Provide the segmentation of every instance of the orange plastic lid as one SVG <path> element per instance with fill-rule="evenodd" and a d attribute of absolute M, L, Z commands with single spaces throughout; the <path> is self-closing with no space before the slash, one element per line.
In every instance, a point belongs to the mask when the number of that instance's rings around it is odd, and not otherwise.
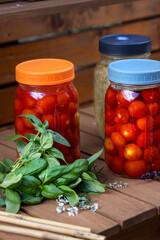
<path fill-rule="evenodd" d="M 74 65 L 69 61 L 61 59 L 36 59 L 34 60 L 26 61 L 21 63 L 16 66 L 16 81 L 23 84 L 28 85 L 55 85 L 68 82 L 73 80 L 75 76 L 74 71 Z"/>

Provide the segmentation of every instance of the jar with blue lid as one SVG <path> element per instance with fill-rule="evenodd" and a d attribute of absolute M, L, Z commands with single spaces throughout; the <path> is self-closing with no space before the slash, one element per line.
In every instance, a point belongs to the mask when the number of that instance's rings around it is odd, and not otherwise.
<path fill-rule="evenodd" d="M 105 135 L 104 104 L 105 94 L 110 84 L 108 77 L 108 67 L 109 63 L 119 60 L 132 58 L 133 59 L 138 59 L 136 58 L 145 59 L 149 58 L 151 50 L 151 40 L 149 37 L 145 36 L 129 34 L 117 34 L 115 35 L 109 35 L 101 37 L 99 41 L 99 50 L 101 57 L 100 62 L 96 65 L 94 73 L 94 103 L 95 117 L 98 130 L 99 134 L 104 139 Z"/>
<path fill-rule="evenodd" d="M 160 172 L 160 62 L 158 61 L 146 59 L 129 59 L 127 60 L 121 60 L 109 64 L 108 73 L 108 77 L 111 83 L 105 95 L 105 159 L 108 166 L 114 173 L 127 177 L 138 178 L 150 171 L 151 175 L 154 171 Z"/>

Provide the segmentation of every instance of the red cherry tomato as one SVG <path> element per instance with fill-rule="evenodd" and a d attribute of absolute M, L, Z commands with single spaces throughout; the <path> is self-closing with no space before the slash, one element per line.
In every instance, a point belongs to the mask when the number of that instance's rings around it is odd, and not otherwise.
<path fill-rule="evenodd" d="M 159 100 L 159 92 L 157 88 L 152 88 L 154 89 L 147 89 L 142 91 L 141 93 L 144 100 L 148 103 L 158 102 Z"/>
<path fill-rule="evenodd" d="M 53 96 L 44 96 L 44 97 L 38 100 L 36 104 L 36 110 L 38 113 L 45 114 L 53 113 L 55 107 L 56 101 L 55 97 Z"/>
<path fill-rule="evenodd" d="M 142 148 L 146 148 L 152 145 L 153 144 L 154 136 L 152 132 L 141 132 L 138 136 L 136 140 L 137 145 Z"/>
<path fill-rule="evenodd" d="M 116 153 L 116 149 L 111 139 L 112 138 L 106 138 L 105 141 L 105 148 L 107 152 L 111 154 L 115 154 Z"/>
<path fill-rule="evenodd" d="M 126 94 L 130 92 L 129 91 L 123 90 L 124 91 L 120 91 L 118 92 L 116 98 L 117 96 L 117 101 L 120 106 L 123 107 L 128 107 L 130 105 L 131 101 L 129 98 L 128 94 Z"/>
<path fill-rule="evenodd" d="M 38 101 L 29 94 L 30 93 L 25 92 L 24 99 L 24 103 L 26 108 L 35 108 L 36 104 L 36 101 Z"/>
<path fill-rule="evenodd" d="M 121 147 L 125 146 L 126 142 L 125 138 L 118 132 L 113 132 L 111 135 L 111 137 L 113 144 L 117 146 L 117 147 Z"/>
<path fill-rule="evenodd" d="M 144 160 L 147 162 L 154 162 L 158 159 L 159 155 L 159 151 L 157 147 L 153 146 L 149 146 L 151 147 L 144 149 Z"/>
<path fill-rule="evenodd" d="M 137 118 L 142 118 L 146 115 L 147 111 L 147 106 L 144 102 L 137 100 L 133 102 L 129 105 L 129 106 L 128 110 L 131 116 Z"/>
<path fill-rule="evenodd" d="M 76 103 L 72 102 L 70 102 L 68 106 L 68 114 L 72 116 L 74 116 L 74 115 L 77 111 L 77 107 Z"/>
<path fill-rule="evenodd" d="M 42 122 L 47 121 L 48 121 L 49 124 L 49 128 L 53 130 L 56 130 L 56 118 L 51 114 L 45 114 L 47 115 L 43 115 L 41 119 Z"/>
<path fill-rule="evenodd" d="M 26 129 L 23 119 L 20 117 L 16 117 L 15 120 L 15 129 L 21 133 L 21 134 L 25 132 L 26 130 Z"/>
<path fill-rule="evenodd" d="M 66 92 L 61 92 L 63 93 L 59 93 L 57 96 L 57 102 L 60 109 L 65 109 L 65 107 L 67 107 L 71 100 L 69 94 Z"/>
<path fill-rule="evenodd" d="M 154 171 L 160 171 L 160 159 L 158 159 L 158 160 L 152 163 L 151 166 L 151 170 Z"/>
<path fill-rule="evenodd" d="M 149 112 L 152 116 L 156 116 L 158 114 L 159 108 L 158 104 L 154 102 L 154 103 L 147 104 Z"/>
<path fill-rule="evenodd" d="M 115 126 L 110 125 L 112 124 L 105 123 L 105 136 L 107 137 L 111 137 L 112 132 L 114 132 L 115 128 Z"/>
<path fill-rule="evenodd" d="M 78 142 L 78 137 L 74 134 L 73 133 L 71 130 L 72 129 L 68 129 L 65 133 L 64 136 L 68 141 L 73 149 L 74 148 L 77 146 L 77 145 L 79 141 Z"/>
<path fill-rule="evenodd" d="M 118 174 L 122 174 L 124 171 L 124 159 L 119 156 L 113 156 L 112 160 L 111 161 L 109 166 L 112 171 Z"/>
<path fill-rule="evenodd" d="M 130 123 L 129 123 L 122 125 L 120 129 L 120 132 L 126 140 L 130 141 L 136 138 L 138 133 L 138 129 L 137 128 L 134 124 Z"/>
<path fill-rule="evenodd" d="M 110 87 L 109 87 L 106 93 L 105 99 L 105 103 L 110 105 L 114 107 L 116 103 L 116 96 L 117 92 Z"/>
<path fill-rule="evenodd" d="M 114 118 L 114 110 L 112 109 L 108 109 L 110 110 L 106 110 L 105 113 L 105 121 L 108 122 L 112 122 Z"/>
<path fill-rule="evenodd" d="M 23 99 L 25 91 L 24 93 L 24 91 L 19 85 L 16 90 L 16 97 L 20 99 Z"/>
<path fill-rule="evenodd" d="M 23 114 L 31 114 L 37 117 L 39 117 L 38 113 L 31 109 L 24 109 L 22 113 Z M 23 119 L 23 121 L 26 127 L 32 129 L 34 129 L 34 127 L 27 119 Z"/>
<path fill-rule="evenodd" d="M 62 114 L 60 117 L 60 124 L 61 128 L 63 131 L 71 127 L 71 118 L 67 115 L 66 114 Z"/>
<path fill-rule="evenodd" d="M 124 156 L 126 160 L 133 161 L 138 160 L 142 157 L 143 153 L 142 149 L 140 147 L 133 143 L 129 143 L 131 144 L 127 144 L 124 149 Z"/>
<path fill-rule="evenodd" d="M 113 155 L 108 154 L 107 150 L 106 152 L 105 150 L 105 161 L 108 167 L 109 165 L 110 167 L 111 160 L 112 162 Z"/>
<path fill-rule="evenodd" d="M 144 118 L 137 119 L 136 126 L 137 124 L 138 129 L 140 129 L 142 131 L 150 131 L 154 128 L 155 122 L 154 118 L 153 117 L 148 115 L 149 116 L 145 116 Z"/>
<path fill-rule="evenodd" d="M 156 144 L 160 143 L 160 129 L 159 129 L 155 131 L 154 134 L 154 139 Z"/>
<path fill-rule="evenodd" d="M 16 116 L 21 114 L 23 110 L 23 102 L 17 98 L 15 98 L 14 105 L 15 116 Z"/>
<path fill-rule="evenodd" d="M 124 158 L 124 154 L 125 148 L 123 147 L 119 147 L 118 149 L 119 157 L 120 155 L 123 159 Z"/>
<path fill-rule="evenodd" d="M 160 114 L 156 116 L 155 119 L 155 128 L 156 128 L 160 129 Z"/>
<path fill-rule="evenodd" d="M 138 178 L 147 171 L 147 167 L 145 161 L 143 160 L 138 160 L 134 161 L 126 161 L 124 167 L 126 172 L 129 177 Z"/>
<path fill-rule="evenodd" d="M 129 114 L 127 109 L 118 107 L 118 108 L 115 109 L 114 116 L 114 122 L 118 124 L 120 124 L 127 123 L 129 118 Z"/>

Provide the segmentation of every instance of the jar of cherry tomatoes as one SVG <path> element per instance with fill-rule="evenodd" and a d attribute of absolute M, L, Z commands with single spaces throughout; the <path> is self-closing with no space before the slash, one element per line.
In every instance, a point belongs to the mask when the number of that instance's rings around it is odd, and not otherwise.
<path fill-rule="evenodd" d="M 80 140 L 79 117 L 79 110 L 78 95 L 77 91 L 72 82 L 75 76 L 74 71 L 74 65 L 70 62 L 65 60 L 59 59 L 38 59 L 20 63 L 16 67 L 16 80 L 19 84 L 16 91 L 15 99 L 14 103 L 15 117 L 15 128 L 17 134 L 35 133 L 33 125 L 27 120 L 17 116 L 21 114 L 32 114 L 39 118 L 43 123 L 46 119 L 49 124 L 49 128 L 57 132 L 67 139 L 71 146 L 72 147 L 68 147 L 60 144 L 54 143 L 54 146 L 58 148 L 64 154 L 66 161 L 70 163 L 79 158 L 80 156 Z"/>
<path fill-rule="evenodd" d="M 160 61 L 141 59 L 132 59 L 130 60 L 122 60 L 114 62 L 109 65 L 109 69 L 108 76 L 111 82 L 111 84 L 106 93 L 105 100 L 105 159 L 108 166 L 114 173 L 127 177 L 139 178 L 140 177 L 147 172 L 160 171 Z"/>
<path fill-rule="evenodd" d="M 151 50 L 151 40 L 149 37 L 140 35 L 130 34 L 116 34 L 114 35 L 109 35 L 101 37 L 99 41 L 99 49 L 101 57 L 100 61 L 98 63 L 95 68 L 94 75 L 94 103 L 95 117 L 98 130 L 99 134 L 103 139 L 105 136 L 105 116 L 104 112 L 105 98 L 105 94 L 110 84 L 108 77 L 108 65 L 112 62 L 119 60 L 126 59 L 138 59 L 136 58 L 144 59 L 149 58 Z"/>

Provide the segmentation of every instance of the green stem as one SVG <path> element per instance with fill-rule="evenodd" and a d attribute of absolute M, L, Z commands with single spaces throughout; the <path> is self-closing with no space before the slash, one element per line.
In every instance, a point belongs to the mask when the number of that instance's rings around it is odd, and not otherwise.
<path fill-rule="evenodd" d="M 19 161 L 17 158 L 18 162 L 14 165 L 13 166 L 13 167 L 11 171 L 11 172 L 15 171 L 15 170 L 23 165 L 25 161 L 20 164 L 20 163 L 22 160 L 24 158 L 31 148 L 33 144 L 36 140 L 38 136 L 40 133 L 39 131 L 33 140 L 32 144 L 30 146 L 26 151 L 19 159 Z"/>

